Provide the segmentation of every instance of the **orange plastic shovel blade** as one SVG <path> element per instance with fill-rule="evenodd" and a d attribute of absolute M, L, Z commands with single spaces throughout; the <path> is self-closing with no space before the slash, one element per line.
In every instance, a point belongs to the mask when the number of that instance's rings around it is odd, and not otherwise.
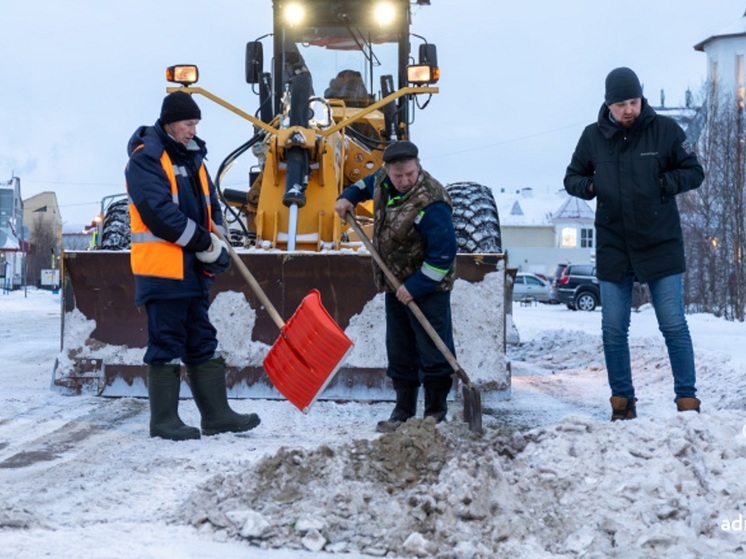
<path fill-rule="evenodd" d="M 302 412 L 307 413 L 314 402 L 334 377 L 343 361 L 353 346 L 352 342 L 328 313 L 321 303 L 320 293 L 314 289 L 306 295 L 298 308 L 282 329 L 280 335 L 263 361 L 264 368 L 276 389 Z"/>

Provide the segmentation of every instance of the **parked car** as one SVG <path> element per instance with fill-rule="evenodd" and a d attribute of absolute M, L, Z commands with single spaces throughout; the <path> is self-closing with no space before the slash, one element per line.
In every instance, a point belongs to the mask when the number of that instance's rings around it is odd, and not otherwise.
<path fill-rule="evenodd" d="M 553 282 L 550 298 L 564 304 L 571 310 L 577 310 L 592 311 L 601 304 L 599 285 L 594 264 L 563 264 L 558 267 L 559 276 Z"/>
<path fill-rule="evenodd" d="M 564 270 L 567 266 L 567 264 L 562 263 L 558 264 L 550 282 L 551 287 L 550 296 L 550 303 L 555 304 L 559 304 L 559 296 L 557 291 L 558 285 L 559 280 Z"/>
<path fill-rule="evenodd" d="M 517 272 L 513 288 L 513 293 L 512 297 L 513 301 L 528 301 L 549 302 L 551 293 L 551 284 L 534 273 L 521 272 Z"/>

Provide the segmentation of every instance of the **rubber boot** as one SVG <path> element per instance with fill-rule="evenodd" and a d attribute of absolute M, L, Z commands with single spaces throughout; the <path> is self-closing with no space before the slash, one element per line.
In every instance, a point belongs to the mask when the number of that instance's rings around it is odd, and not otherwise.
<path fill-rule="evenodd" d="M 610 399 L 612 411 L 611 421 L 624 420 L 628 420 L 636 418 L 636 403 L 637 399 L 635 398 L 628 399 L 623 397 L 613 396 Z"/>
<path fill-rule="evenodd" d="M 399 379 L 392 379 L 393 384 L 396 392 L 396 402 L 394 410 L 388 420 L 377 422 L 376 431 L 382 433 L 389 433 L 395 431 L 402 423 L 415 416 L 419 389 L 419 383 L 410 381 L 406 381 Z"/>
<path fill-rule="evenodd" d="M 148 365 L 148 392 L 151 415 L 150 422 L 150 436 L 177 441 L 195 439 L 200 439 L 200 431 L 195 427 L 187 426 L 180 418 L 178 414 L 179 392 L 181 379 L 180 374 L 180 364 L 168 364 L 164 365 Z"/>
<path fill-rule="evenodd" d="M 217 357 L 196 365 L 187 365 L 187 374 L 195 402 L 201 414 L 201 425 L 202 433 L 207 436 L 228 432 L 244 432 L 252 429 L 261 423 L 257 414 L 240 414 L 231 409 L 228 403 L 224 359 Z"/>
<path fill-rule="evenodd" d="M 424 384 L 425 396 L 425 405 L 424 418 L 433 417 L 439 423 L 445 420 L 448 411 L 447 398 L 452 386 L 452 380 L 449 375 L 448 377 L 440 377 L 426 380 Z"/>
<path fill-rule="evenodd" d="M 701 403 L 699 399 L 694 397 L 682 397 L 676 399 L 677 409 L 679 412 L 690 411 L 696 411 L 698 414 L 700 411 L 700 405 Z"/>

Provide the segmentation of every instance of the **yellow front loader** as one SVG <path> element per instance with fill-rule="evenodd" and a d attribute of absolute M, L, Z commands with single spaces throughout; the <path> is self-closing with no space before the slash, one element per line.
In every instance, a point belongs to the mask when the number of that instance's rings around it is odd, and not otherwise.
<path fill-rule="evenodd" d="M 169 91 L 180 89 L 218 104 L 237 115 L 237 123 L 249 121 L 253 135 L 226 157 L 217 170 L 211 169 L 224 205 L 224 218 L 238 253 L 282 316 L 290 317 L 310 288 L 319 290 L 325 307 L 356 346 L 322 397 L 337 399 L 383 399 L 393 394 L 384 373 L 386 365 L 381 297 L 373 285 L 370 256 L 333 210 L 341 190 L 380 168 L 383 149 L 393 141 L 410 139 L 415 110 L 423 110 L 438 91 L 437 48 L 410 31 L 412 8 L 426 9 L 430 0 L 309 0 L 299 1 L 273 0 L 273 32 L 247 44 L 245 78 L 257 96 L 257 107 L 249 113 L 197 84 L 198 70 L 194 65 L 168 68 Z M 64 253 L 63 260 L 64 305 L 61 352 L 54 369 L 54 384 L 72 392 L 92 390 L 104 396 L 146 395 L 146 370 L 142 360 L 147 340 L 145 312 L 133 306 L 134 283 L 130 272 L 126 204 L 120 199 L 103 212 L 98 250 Z M 474 183 L 457 183 L 447 186 L 454 202 L 454 217 L 461 254 L 457 258 L 458 278 L 453 296 L 455 339 L 460 361 L 477 384 L 504 395 L 511 387 L 505 354 L 505 256 L 501 250 L 498 214 L 489 188 Z M 235 269 L 215 280 L 211 316 L 218 327 L 219 349 L 226 358 L 232 397 L 279 398 L 262 368 L 262 359 L 277 337 L 277 327 Z M 243 176 L 250 176 L 245 188 L 223 188 L 224 178 L 246 155 L 256 158 Z M 372 214 L 372 207 L 360 206 L 357 215 L 363 223 Z M 271 42 L 271 56 L 264 57 L 264 42 Z M 416 60 L 411 49 L 413 40 L 419 41 Z"/>

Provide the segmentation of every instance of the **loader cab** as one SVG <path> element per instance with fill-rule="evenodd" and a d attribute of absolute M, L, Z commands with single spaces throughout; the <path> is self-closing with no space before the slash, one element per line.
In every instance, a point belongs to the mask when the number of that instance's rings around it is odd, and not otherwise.
<path fill-rule="evenodd" d="M 311 82 L 311 95 L 327 101 L 336 121 L 370 105 L 399 89 L 411 85 L 430 85 L 439 81 L 436 47 L 418 36 L 418 57 L 416 61 L 410 50 L 410 42 L 415 36 L 410 34 L 411 14 L 410 0 L 305 0 L 274 0 L 273 7 L 272 55 L 267 57 L 270 72 L 266 72 L 264 46 L 261 40 L 249 42 L 246 49 L 246 81 L 253 86 L 260 99 L 259 118 L 268 123 L 283 112 L 292 80 L 302 76 Z M 383 141 L 408 138 L 408 129 L 414 109 L 414 100 L 406 96 L 382 108 L 380 112 L 386 123 Z M 429 0 L 418 0 L 415 5 L 429 4 Z"/>
<path fill-rule="evenodd" d="M 360 71 L 347 69 L 339 72 L 330 82 L 324 93 L 325 99 L 339 99 L 344 101 L 346 105 L 353 107 L 364 107 L 370 104 L 373 99 L 368 93 Z"/>

